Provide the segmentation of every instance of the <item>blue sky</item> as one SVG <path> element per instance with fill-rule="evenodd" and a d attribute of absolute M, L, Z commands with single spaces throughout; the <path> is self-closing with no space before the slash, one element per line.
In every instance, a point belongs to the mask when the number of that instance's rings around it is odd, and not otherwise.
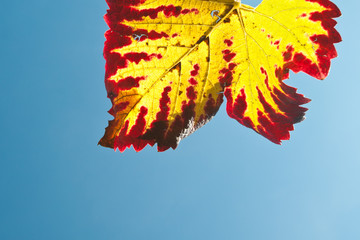
<path fill-rule="evenodd" d="M 107 8 L 105 1 L 64 0 L 56 3 L 43 0 L 31 1 L 4 1 L 0 10 L 1 47 L 0 128 L 0 239 L 9 240 L 56 239 L 113 239 L 136 240 L 140 239 L 193 240 L 203 239 L 252 240 L 262 239 L 273 240 L 331 240 L 360 239 L 360 181 L 359 124 L 360 114 L 358 110 L 360 82 L 359 37 L 359 1 L 334 1 L 343 12 L 337 27 L 344 41 L 337 45 L 339 57 L 333 60 L 330 76 L 324 81 L 319 81 L 302 74 L 292 74 L 287 84 L 297 87 L 301 93 L 312 99 L 304 122 L 296 125 L 290 140 L 279 147 L 228 117 L 223 106 L 212 121 L 181 142 L 177 150 L 158 153 L 155 148 L 148 147 L 138 154 L 131 150 L 121 153 L 96 145 L 111 117 L 106 111 L 110 108 L 110 102 L 106 97 L 104 82 L 103 35 L 107 28 L 103 18 Z"/>

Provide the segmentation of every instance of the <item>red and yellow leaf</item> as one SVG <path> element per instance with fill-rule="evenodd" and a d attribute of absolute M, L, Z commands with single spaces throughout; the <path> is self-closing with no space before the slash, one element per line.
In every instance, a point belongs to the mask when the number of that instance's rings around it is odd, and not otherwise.
<path fill-rule="evenodd" d="M 297 93 L 295 89 L 284 84 L 283 80 L 288 78 L 289 70 L 296 72 L 303 71 L 320 80 L 327 76 L 332 58 L 336 57 L 336 51 L 333 44 L 342 40 L 334 28 L 336 22 L 332 19 L 341 15 L 339 9 L 328 0 L 282 0 L 276 1 L 264 0 L 256 9 L 232 0 L 203 1 L 177 0 L 172 1 L 134 0 L 107 0 L 110 8 L 105 18 L 110 28 L 106 33 L 106 40 L 104 54 L 106 61 L 106 71 L 105 82 L 108 95 L 113 105 L 109 112 L 114 116 L 114 120 L 110 121 L 104 136 L 99 143 L 103 146 L 114 148 L 123 151 L 132 145 L 138 152 L 148 144 L 153 145 L 157 143 L 159 151 L 176 148 L 180 140 L 202 126 L 215 115 L 223 101 L 224 93 L 227 99 L 227 111 L 230 116 L 276 143 L 289 138 L 289 131 L 293 130 L 293 124 L 302 120 L 306 109 L 300 106 L 310 100 Z"/>

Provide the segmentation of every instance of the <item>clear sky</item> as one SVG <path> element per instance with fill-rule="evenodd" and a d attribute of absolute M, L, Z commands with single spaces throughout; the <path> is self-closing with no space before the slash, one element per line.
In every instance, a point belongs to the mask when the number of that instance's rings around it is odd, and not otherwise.
<path fill-rule="evenodd" d="M 91 1 L 87 0 L 35 1 L 2 1 L 0 11 L 0 71 L 1 75 L 0 98 L 0 239 L 7 240 L 96 240 L 100 239 L 119 240 L 220 240 L 264 240 L 335 240 L 360 239 L 360 153 L 359 96 L 360 82 L 359 17 L 360 1 L 334 1 L 343 12 L 337 27 L 344 41 L 336 46 L 340 57 L 333 60 L 330 76 L 324 81 L 315 80 L 303 74 L 293 74 L 287 84 L 297 87 L 301 93 L 312 99 L 304 122 L 296 125 L 290 140 L 279 147 L 228 117 L 223 106 L 212 121 L 181 142 L 177 149 L 159 153 L 149 146 L 139 153 L 129 150 L 121 154 L 97 145 L 111 116 L 107 112 L 111 103 L 106 97 L 104 82 L 103 35 L 107 28 L 103 18 L 107 8 L 105 0 Z"/>

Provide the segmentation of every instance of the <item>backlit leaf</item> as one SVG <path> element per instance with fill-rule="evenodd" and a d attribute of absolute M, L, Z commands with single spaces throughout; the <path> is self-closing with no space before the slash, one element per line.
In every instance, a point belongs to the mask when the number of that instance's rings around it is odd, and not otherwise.
<path fill-rule="evenodd" d="M 99 143 L 103 146 L 114 148 L 123 151 L 132 144 L 135 150 L 140 151 L 148 144 L 153 145 L 157 143 L 159 151 L 176 148 L 180 140 L 202 126 L 213 117 L 226 97 L 228 115 L 276 143 L 289 138 L 289 131 L 293 130 L 293 124 L 302 120 L 306 109 L 300 106 L 310 101 L 302 95 L 296 93 L 296 89 L 288 86 L 282 81 L 289 77 L 289 70 L 296 72 L 302 71 L 318 79 L 324 79 L 329 72 L 330 60 L 337 55 L 334 44 L 342 40 L 334 28 L 336 22 L 332 19 L 341 15 L 337 7 L 328 0 L 264 0 L 256 9 L 232 0 L 175 0 L 171 1 L 157 0 L 107 0 L 110 9 L 104 17 L 110 28 L 106 33 L 104 53 L 106 61 L 106 71 L 105 82 L 108 95 L 113 105 L 109 112 L 114 116 L 114 120 L 110 121 L 104 136 Z"/>

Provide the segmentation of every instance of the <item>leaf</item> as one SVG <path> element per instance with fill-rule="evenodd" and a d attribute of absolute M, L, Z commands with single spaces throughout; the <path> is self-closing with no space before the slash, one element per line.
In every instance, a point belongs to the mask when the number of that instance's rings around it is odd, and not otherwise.
<path fill-rule="evenodd" d="M 111 29 L 106 32 L 104 55 L 106 61 L 105 85 L 113 108 L 108 112 L 114 116 L 99 144 L 123 151 L 132 145 L 136 151 L 140 151 L 148 144 L 152 146 L 156 143 L 160 152 L 171 148 L 175 149 L 180 141 L 210 120 L 217 112 L 225 96 L 227 100 L 226 108 L 229 116 L 274 142 L 279 144 L 290 137 L 289 131 L 293 130 L 293 124 L 302 120 L 307 109 L 300 106 L 311 101 L 282 82 L 289 77 L 289 70 L 296 72 L 302 71 L 318 79 L 324 79 L 329 71 L 331 59 L 337 56 L 334 44 L 342 40 L 335 28 L 336 22 L 332 19 L 341 16 L 339 9 L 328 0 L 282 0 L 276 1 L 264 0 L 256 9 L 232 0 L 197 0 L 177 0 L 171 1 L 157 0 L 106 0 L 110 8 L 104 18 Z"/>

